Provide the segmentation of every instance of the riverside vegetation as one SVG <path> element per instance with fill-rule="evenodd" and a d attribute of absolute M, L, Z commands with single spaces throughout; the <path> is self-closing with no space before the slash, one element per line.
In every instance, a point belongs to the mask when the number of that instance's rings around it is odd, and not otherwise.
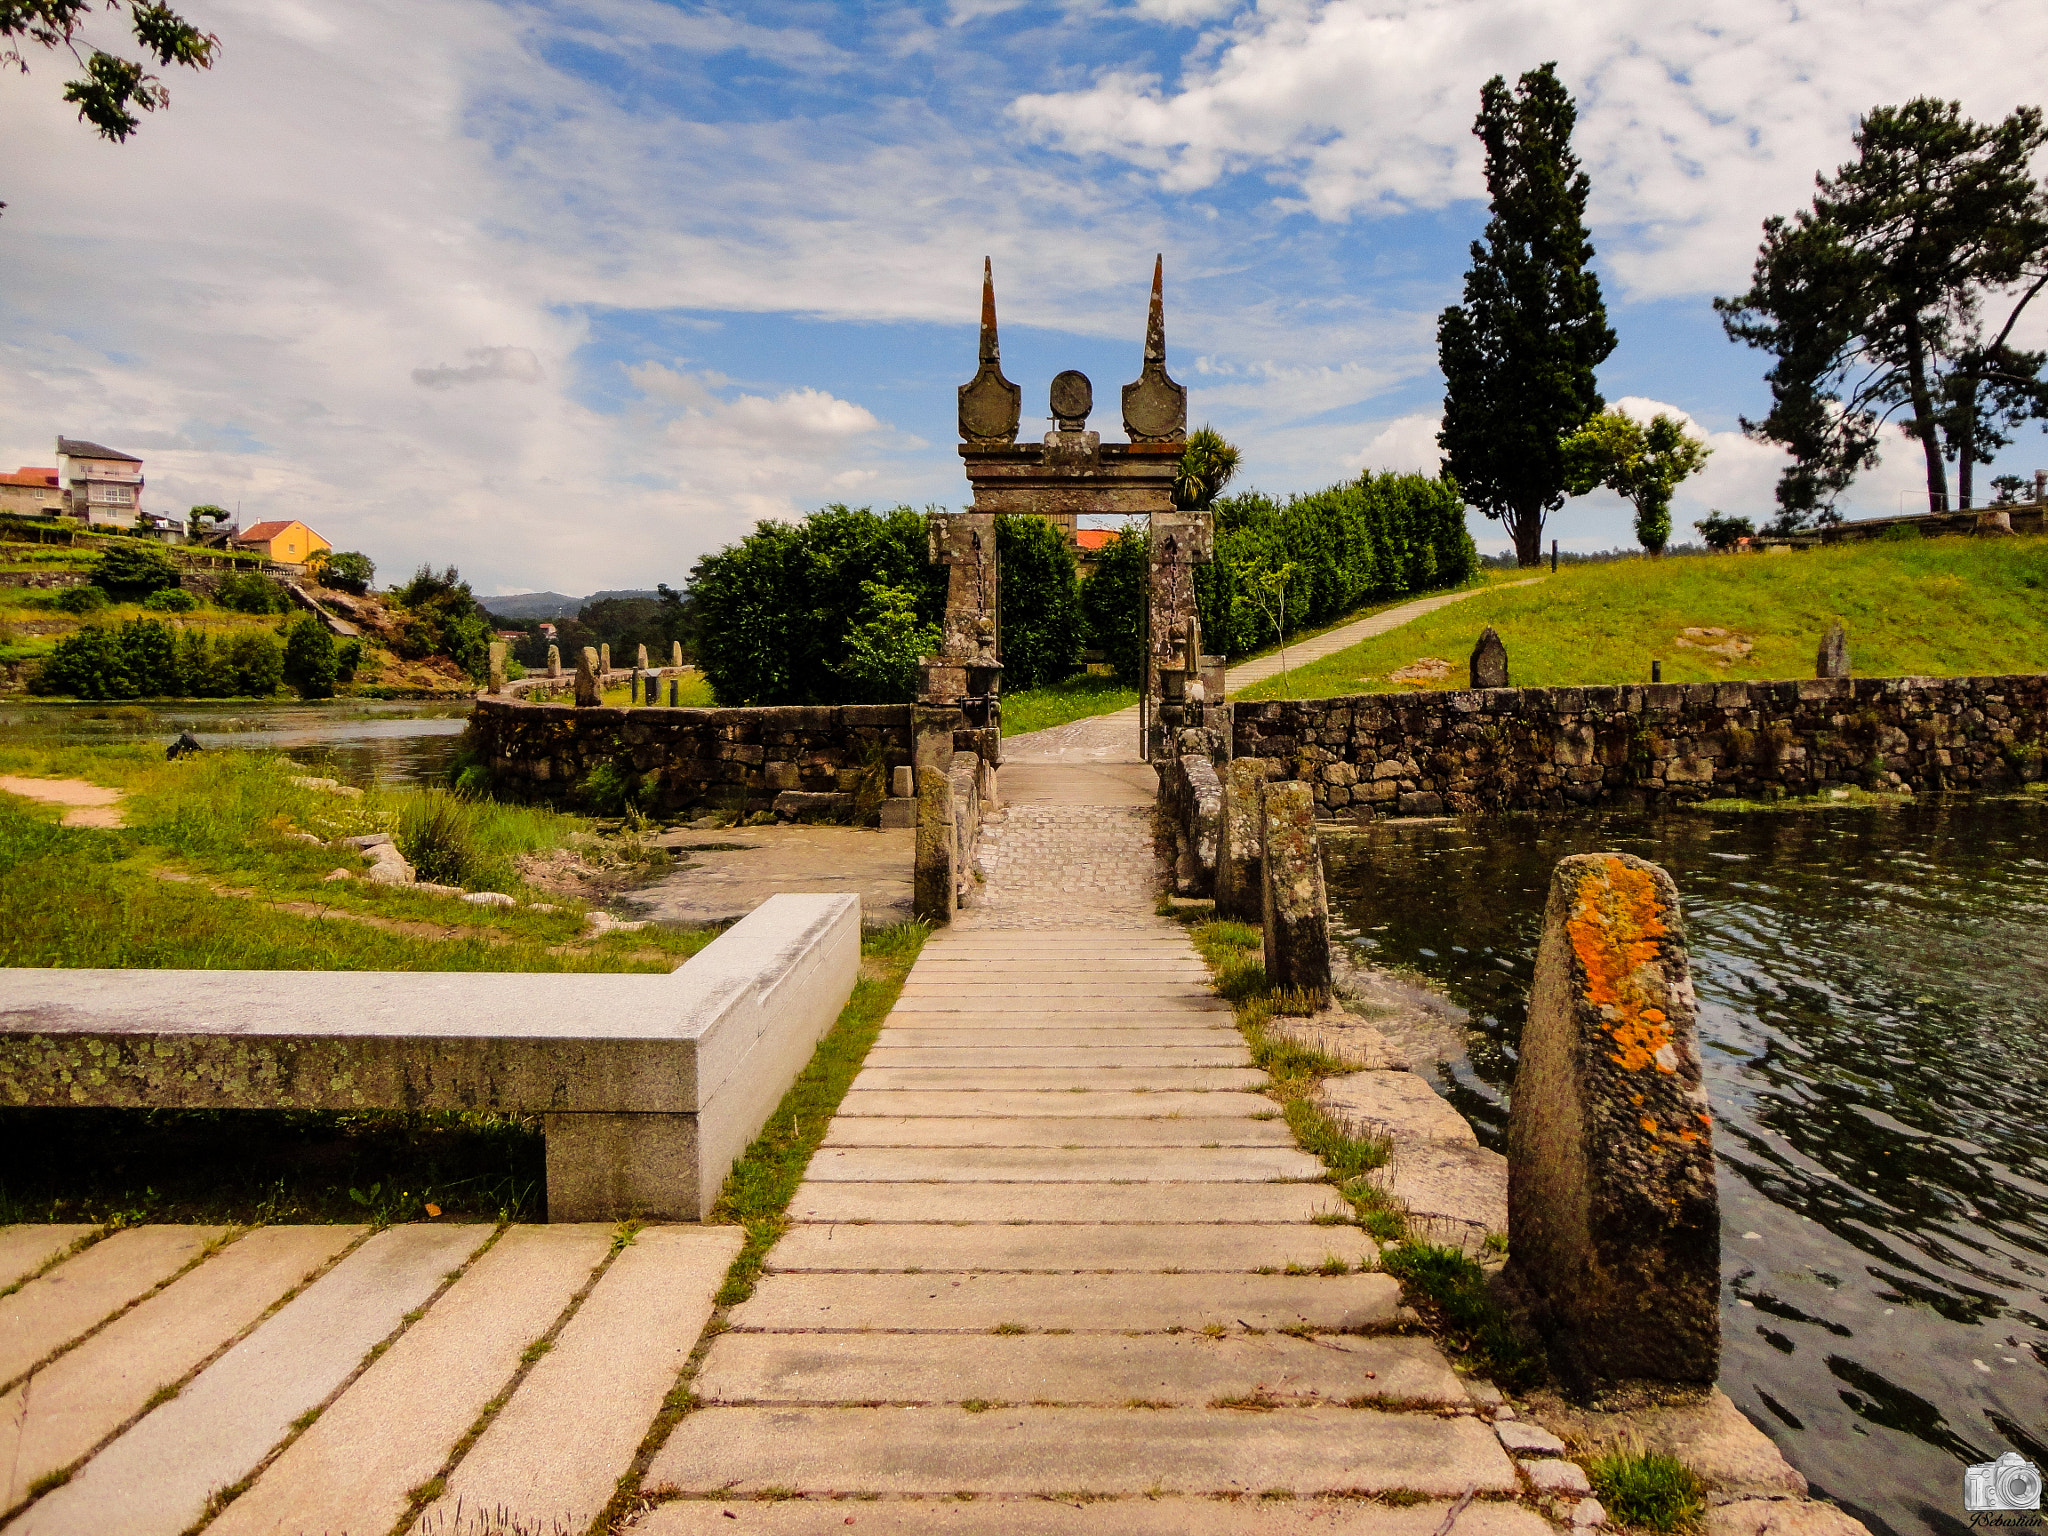
<path fill-rule="evenodd" d="M 1816 647 L 1833 622 L 1845 624 L 1856 675 L 1995 675 L 2048 670 L 2048 538 L 2029 536 L 1992 540 L 1910 538 L 1825 547 L 1796 553 L 1632 560 L 1571 566 L 1532 585 L 1497 588 L 1244 691 L 1240 698 L 1314 697 L 1466 687 L 1466 659 L 1482 629 L 1493 626 L 1507 647 L 1511 684 L 1525 688 L 1647 682 L 1655 659 L 1667 683 L 1811 677 Z M 1392 675 L 1433 659 L 1448 664 L 1405 679 Z"/>

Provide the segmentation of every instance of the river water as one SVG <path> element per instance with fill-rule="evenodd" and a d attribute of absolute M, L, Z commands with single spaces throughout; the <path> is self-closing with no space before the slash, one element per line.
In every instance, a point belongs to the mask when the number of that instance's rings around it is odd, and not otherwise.
<path fill-rule="evenodd" d="M 1700 1005 L 1701 1048 L 1715 1113 L 1723 1224 L 1723 1388 L 1818 1488 L 1882 1532 L 1964 1531 L 1963 1468 L 2013 1449 L 2048 1468 L 2048 815 L 2048 799 L 1929 799 L 1898 809 L 1505 818 L 1488 822 L 1385 823 L 1325 840 L 1333 922 L 1362 958 L 1427 974 L 1471 1014 L 1468 1057 L 1438 1065 L 1437 1082 L 1493 1148 L 1504 1150 L 1507 1109 L 1551 869 L 1566 854 L 1618 849 L 1664 864 L 1681 890 Z"/>
<path fill-rule="evenodd" d="M 470 708 L 468 701 L 367 701 L 343 699 L 319 703 L 20 704 L 0 706 L 0 736 L 15 743 L 78 745 L 144 741 L 168 744 L 187 730 L 207 749 L 280 750 L 319 773 L 358 785 L 409 786 L 442 782 L 455 757 Z"/>

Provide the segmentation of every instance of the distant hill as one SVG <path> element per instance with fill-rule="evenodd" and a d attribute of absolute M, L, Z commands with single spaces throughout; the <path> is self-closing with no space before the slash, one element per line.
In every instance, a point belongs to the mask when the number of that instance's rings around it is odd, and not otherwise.
<path fill-rule="evenodd" d="M 535 619 L 555 620 L 576 615 L 586 604 L 606 599 L 627 598 L 655 599 L 659 594 L 653 590 L 613 590 L 597 592 L 586 597 L 569 596 L 551 591 L 498 596 L 479 599 L 486 611 L 503 619 L 521 621 Z"/>

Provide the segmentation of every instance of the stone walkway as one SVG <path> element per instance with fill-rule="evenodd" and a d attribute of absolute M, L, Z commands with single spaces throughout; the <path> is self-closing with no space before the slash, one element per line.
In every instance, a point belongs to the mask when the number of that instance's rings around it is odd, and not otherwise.
<path fill-rule="evenodd" d="M 1437 1532 L 1451 1498 L 1477 1490 L 1456 1531 L 1536 1536 L 1551 1527 L 1514 1498 L 1521 1484 L 1478 1402 L 1430 1339 L 1407 1334 L 1396 1282 L 1371 1270 L 1377 1250 L 1290 1134 L 1184 930 L 1153 915 L 1157 884 L 1149 814 L 1141 808 L 1023 800 L 1006 766 L 1005 809 L 987 829 L 983 905 L 932 937 L 808 1171 L 754 1298 L 734 1309 L 692 1384 L 700 1401 L 652 1463 L 648 1484 L 678 1494 L 634 1528 L 663 1536 L 860 1529 L 889 1532 Z M 1397 1492 L 1422 1502 L 1394 1508 L 1371 1495 Z"/>

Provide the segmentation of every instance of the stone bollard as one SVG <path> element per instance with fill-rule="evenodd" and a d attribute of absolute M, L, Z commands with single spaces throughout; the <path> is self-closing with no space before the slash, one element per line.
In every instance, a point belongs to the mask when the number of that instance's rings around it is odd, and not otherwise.
<path fill-rule="evenodd" d="M 899 765 L 891 770 L 891 794 L 896 797 L 907 798 L 915 793 L 915 778 L 914 771 L 909 765 Z"/>
<path fill-rule="evenodd" d="M 649 671 L 649 659 L 647 647 L 642 643 L 637 646 L 635 665 L 636 669 L 642 672 Z"/>
<path fill-rule="evenodd" d="M 1629 855 L 1601 853 L 1566 857 L 1554 870 L 1513 1097 L 1509 1133 L 1509 1268 L 1564 1377 L 1581 1393 L 1599 1395 L 1621 1384 L 1705 1391 L 1715 1385 L 1719 1355 L 1719 1218 L 1709 1112 L 1695 1037 L 1696 1009 L 1676 888 L 1664 869 Z"/>
<path fill-rule="evenodd" d="M 599 704 L 601 691 L 598 683 L 599 653 L 589 647 L 582 647 L 575 679 L 575 704 L 579 707 L 592 707 Z"/>
<path fill-rule="evenodd" d="M 668 695 L 668 708 L 679 708 L 679 680 L 673 678 L 669 680 Z"/>
<path fill-rule="evenodd" d="M 488 692 L 493 695 L 499 695 L 504 692 L 506 681 L 506 642 L 493 640 L 488 647 Z"/>
<path fill-rule="evenodd" d="M 558 645 L 549 645 L 547 655 L 547 675 L 549 679 L 554 680 L 559 679 L 562 674 L 561 670 L 560 651 Z"/>
<path fill-rule="evenodd" d="M 684 666 L 683 650 L 679 641 L 673 641 L 671 648 L 671 659 L 670 664 L 673 669 L 680 671 Z"/>
<path fill-rule="evenodd" d="M 1833 624 L 1821 643 L 1817 656 L 1816 677 L 1826 679 L 1847 679 L 1851 674 L 1845 628 L 1839 620 Z"/>
<path fill-rule="evenodd" d="M 1248 923 L 1263 922 L 1262 862 L 1263 844 L 1263 765 L 1254 759 L 1237 759 L 1224 764 L 1221 775 L 1223 799 L 1215 882 L 1216 917 Z"/>
<path fill-rule="evenodd" d="M 1477 690 L 1509 687 L 1507 655 L 1503 642 L 1492 627 L 1488 626 L 1483 631 L 1471 655 L 1470 662 L 1470 688 Z"/>
<path fill-rule="evenodd" d="M 936 925 L 950 923 L 956 899 L 955 873 L 956 855 L 953 799 L 949 769 L 921 765 L 917 771 L 917 816 L 914 863 L 913 907 L 915 916 Z"/>
<path fill-rule="evenodd" d="M 611 661 L 609 643 L 602 643 L 599 649 L 599 665 L 601 673 L 608 675 L 611 670 Z"/>
<path fill-rule="evenodd" d="M 1263 791 L 1262 911 L 1266 978 L 1271 988 L 1329 992 L 1331 985 L 1327 903 L 1310 787 L 1299 780 L 1266 785 Z"/>

